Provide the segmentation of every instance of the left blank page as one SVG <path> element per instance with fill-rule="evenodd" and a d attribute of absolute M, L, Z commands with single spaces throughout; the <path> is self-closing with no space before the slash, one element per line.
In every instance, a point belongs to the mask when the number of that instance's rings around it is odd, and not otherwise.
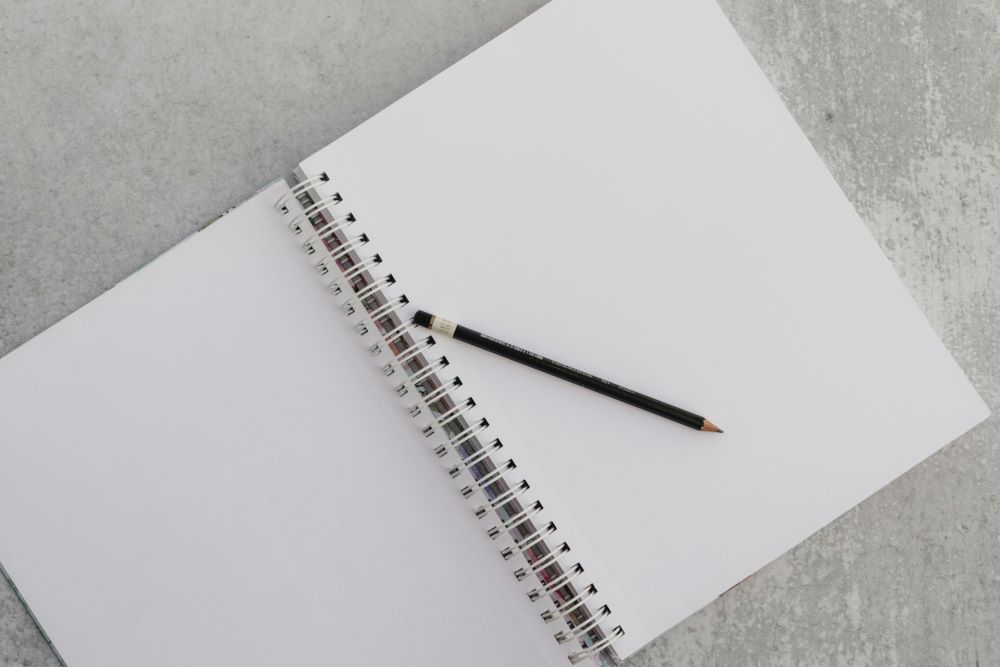
<path fill-rule="evenodd" d="M 271 207 L 286 186 L 275 184 L 0 362 L 0 560 L 64 660 L 73 667 L 212 665 L 509 665 L 566 664 L 551 639 L 526 630 L 513 605 L 505 601 L 468 532 L 471 519 L 385 382 Z"/>

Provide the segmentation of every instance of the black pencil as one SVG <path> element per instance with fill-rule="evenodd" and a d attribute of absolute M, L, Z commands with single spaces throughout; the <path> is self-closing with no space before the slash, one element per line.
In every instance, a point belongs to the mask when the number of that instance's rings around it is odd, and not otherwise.
<path fill-rule="evenodd" d="M 720 429 L 706 418 L 627 388 L 484 334 L 421 310 L 415 313 L 414 323 L 439 333 L 462 341 L 615 399 L 697 430 L 722 433 Z"/>

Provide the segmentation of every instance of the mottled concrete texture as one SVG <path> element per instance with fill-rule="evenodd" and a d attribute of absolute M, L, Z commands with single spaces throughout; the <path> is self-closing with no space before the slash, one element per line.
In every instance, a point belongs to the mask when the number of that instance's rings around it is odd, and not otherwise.
<path fill-rule="evenodd" d="M 0 5 L 0 297 L 0 355 L 9 351 L 90 300 L 296 163 L 543 4 L 542 0 L 469 1 L 315 0 L 223 6 L 189 1 L 139 4 L 121 0 L 9 0 Z M 725 10 L 955 356 L 995 411 L 1000 410 L 1000 10 L 995 0 L 722 1 Z M 904 665 L 909 666 L 1000 665 L 1000 421 L 993 418 L 646 648 L 629 665 Z M 7 584 L 0 581 L 0 665 L 46 666 L 58 664 Z"/>

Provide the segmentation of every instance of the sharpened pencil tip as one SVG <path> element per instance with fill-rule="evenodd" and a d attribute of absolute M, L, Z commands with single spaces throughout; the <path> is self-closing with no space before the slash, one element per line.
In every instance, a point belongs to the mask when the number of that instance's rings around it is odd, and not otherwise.
<path fill-rule="evenodd" d="M 701 429 L 703 431 L 722 433 L 724 431 L 715 425 L 707 419 L 703 419 L 703 425 Z"/>

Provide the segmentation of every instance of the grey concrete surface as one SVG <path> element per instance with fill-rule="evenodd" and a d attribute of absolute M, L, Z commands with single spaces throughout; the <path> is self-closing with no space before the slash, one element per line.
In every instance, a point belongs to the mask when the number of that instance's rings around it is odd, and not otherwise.
<path fill-rule="evenodd" d="M 324 0 L 293 0 L 287 3 L 135 3 L 123 0 L 7 0 L 0 7 L 0 353 L 4 354 L 96 296 L 316 150 L 528 14 L 543 0 Z M 721 0 L 725 11 L 953 353 L 996 413 L 1000 406 L 1000 10 L 995 0 L 752 0 Z M 1000 665 L 1000 420 L 994 417 L 650 645 L 628 663 L 632 667 L 660 665 L 898 665 L 917 666 Z M 6 582 L 0 581 L 0 666 L 47 667 L 58 663 Z"/>

